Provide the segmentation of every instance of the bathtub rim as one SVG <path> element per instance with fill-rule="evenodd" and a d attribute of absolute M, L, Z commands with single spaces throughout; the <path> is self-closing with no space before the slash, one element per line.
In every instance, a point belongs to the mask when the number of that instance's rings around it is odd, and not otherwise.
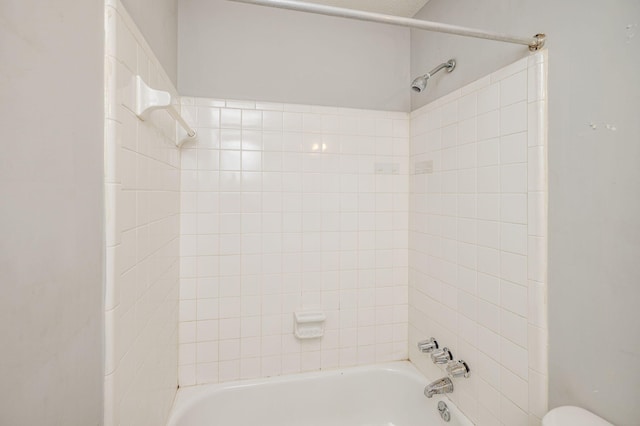
<path fill-rule="evenodd" d="M 219 383 L 188 386 L 178 389 L 166 426 L 175 426 L 175 421 L 179 419 L 194 406 L 213 395 L 228 390 L 237 390 L 255 387 L 267 384 L 269 385 L 340 376 L 346 373 L 358 373 L 374 371 L 385 371 L 400 375 L 425 386 L 430 381 L 417 368 L 414 364 L 407 360 L 403 360 L 357 366 L 345 367 L 323 370 L 252 379 L 248 379 Z M 470 419 L 445 395 L 438 395 L 437 400 L 445 400 L 450 410 L 463 425 L 473 425 Z"/>

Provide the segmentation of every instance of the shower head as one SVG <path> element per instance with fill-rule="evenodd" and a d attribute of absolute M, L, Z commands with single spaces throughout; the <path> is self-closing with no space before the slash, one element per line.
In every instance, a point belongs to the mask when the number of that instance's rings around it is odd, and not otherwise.
<path fill-rule="evenodd" d="M 414 79 L 411 86 L 414 91 L 419 93 L 423 91 L 426 88 L 428 80 L 430 77 L 429 73 Z"/>
<path fill-rule="evenodd" d="M 451 59 L 445 63 L 439 65 L 435 68 L 429 72 L 413 80 L 411 87 L 415 92 L 420 93 L 426 88 L 428 80 L 436 73 L 445 67 L 449 73 L 453 71 L 456 65 L 455 59 Z"/>

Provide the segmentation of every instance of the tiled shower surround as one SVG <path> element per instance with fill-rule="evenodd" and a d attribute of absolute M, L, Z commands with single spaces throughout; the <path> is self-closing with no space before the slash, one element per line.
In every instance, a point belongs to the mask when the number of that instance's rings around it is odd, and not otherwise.
<path fill-rule="evenodd" d="M 138 73 L 152 86 L 176 94 L 176 91 L 126 11 L 118 1 L 108 1 L 105 11 L 106 27 L 105 52 L 105 252 L 105 387 L 104 424 L 108 426 L 118 425 L 157 426 L 165 423 L 175 395 L 177 383 L 179 261 L 180 155 L 175 143 L 175 122 L 163 111 L 154 112 L 148 121 L 142 122 L 134 115 L 132 77 Z"/>
<path fill-rule="evenodd" d="M 471 378 L 456 380 L 456 392 L 450 396 L 476 424 L 537 425 L 546 410 L 546 56 L 540 53 L 514 63 L 412 113 L 409 119 L 406 114 L 242 101 L 184 98 L 185 109 L 196 119 L 200 140 L 182 149 L 180 360 L 179 374 L 181 386 L 260 377 L 392 360 L 409 357 L 430 378 L 440 377 L 444 372 L 415 350 L 416 341 L 433 335 L 472 367 Z M 299 341 L 293 336 L 293 311 L 322 309 L 328 316 L 325 335 L 321 340 Z M 407 341 L 407 303 L 410 311 Z"/>
<path fill-rule="evenodd" d="M 410 358 L 430 379 L 445 373 L 415 348 L 416 341 L 433 336 L 472 368 L 470 379 L 456 379 L 452 399 L 476 425 L 537 426 L 547 409 L 546 238 L 546 52 L 525 58 L 409 114 L 249 101 L 182 98 L 182 111 L 198 130 L 199 140 L 175 148 L 175 122 L 162 110 L 143 123 L 133 113 L 132 77 L 138 73 L 150 86 L 178 94 L 119 1 L 109 0 L 106 7 L 105 108 L 105 279 L 105 424 L 159 425 L 165 423 L 178 383 L 182 386 L 262 377 Z M 293 312 L 321 309 L 327 316 L 324 338 L 299 342 L 293 335 Z"/>
<path fill-rule="evenodd" d="M 415 342 L 432 336 L 450 348 L 455 358 L 466 360 L 472 371 L 470 379 L 455 379 L 455 392 L 449 396 L 475 424 L 482 425 L 522 426 L 539 424 L 547 409 L 546 231 L 546 51 L 521 60 L 411 113 L 411 163 L 409 319 L 409 348 L 411 360 L 430 378 L 442 377 L 445 372 L 416 350 Z"/>
<path fill-rule="evenodd" d="M 409 114 L 254 102 L 183 98 L 184 109 L 196 118 L 199 141 L 182 148 L 180 335 L 179 380 L 181 386 L 270 376 L 407 358 L 408 204 Z M 293 312 L 321 309 L 327 315 L 324 338 L 299 342 L 293 335 Z"/>

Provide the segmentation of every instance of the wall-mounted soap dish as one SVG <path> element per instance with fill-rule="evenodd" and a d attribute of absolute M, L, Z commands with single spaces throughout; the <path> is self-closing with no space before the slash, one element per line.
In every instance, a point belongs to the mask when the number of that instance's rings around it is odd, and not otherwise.
<path fill-rule="evenodd" d="M 294 334 L 299 339 L 310 339 L 322 337 L 324 333 L 324 322 L 326 319 L 326 315 L 321 311 L 307 311 L 305 312 L 294 312 Z"/>

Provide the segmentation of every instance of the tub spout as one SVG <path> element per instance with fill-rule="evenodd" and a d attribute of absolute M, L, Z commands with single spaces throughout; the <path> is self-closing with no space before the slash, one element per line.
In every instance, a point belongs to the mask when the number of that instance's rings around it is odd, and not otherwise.
<path fill-rule="evenodd" d="M 434 394 L 443 394 L 452 393 L 454 388 L 453 387 L 453 383 L 449 377 L 444 377 L 437 380 L 427 385 L 424 390 L 424 394 L 427 398 L 431 398 Z"/>

